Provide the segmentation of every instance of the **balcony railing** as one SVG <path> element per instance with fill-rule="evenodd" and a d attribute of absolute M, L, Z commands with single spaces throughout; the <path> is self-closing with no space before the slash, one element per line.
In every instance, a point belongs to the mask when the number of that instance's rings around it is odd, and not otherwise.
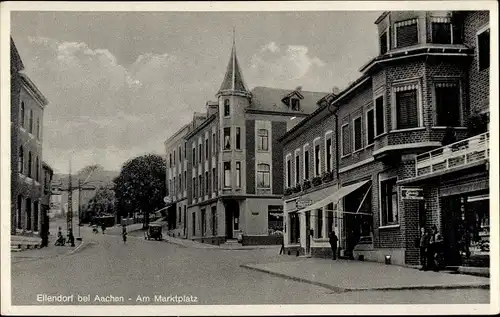
<path fill-rule="evenodd" d="M 416 177 L 435 173 L 455 168 L 461 166 L 466 166 L 475 162 L 489 158 L 489 133 L 487 132 L 440 148 L 421 154 L 416 157 Z"/>

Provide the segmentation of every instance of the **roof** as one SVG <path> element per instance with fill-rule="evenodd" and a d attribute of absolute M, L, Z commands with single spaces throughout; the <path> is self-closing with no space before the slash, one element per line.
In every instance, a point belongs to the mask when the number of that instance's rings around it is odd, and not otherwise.
<path fill-rule="evenodd" d="M 16 72 L 18 72 L 24 69 L 24 65 L 21 58 L 19 53 L 16 47 L 12 37 L 10 39 L 10 44 L 11 44 L 10 48 L 11 64 L 11 73 Z"/>
<path fill-rule="evenodd" d="M 238 93 L 249 94 L 249 93 L 244 82 L 243 77 L 237 58 L 236 53 L 236 49 L 234 39 L 233 44 L 229 61 L 227 67 L 225 75 L 217 95 L 226 92 L 234 92 Z"/>
<path fill-rule="evenodd" d="M 298 90 L 289 90 L 257 86 L 252 91 L 252 101 L 251 108 L 255 109 L 272 111 L 283 112 L 289 112 L 291 113 L 295 112 L 282 101 L 285 97 L 289 97 L 295 93 L 299 96 L 304 98 L 300 100 L 300 112 L 307 114 L 314 112 L 318 107 L 317 102 L 330 93 L 324 92 L 317 92 Z"/>
<path fill-rule="evenodd" d="M 53 174 L 53 170 L 51 166 L 47 163 L 43 161 L 42 162 L 42 168 L 49 171 Z"/>
<path fill-rule="evenodd" d="M 379 24 L 390 12 L 391 11 L 386 11 L 382 13 L 377 19 L 374 23 L 375 24 Z"/>
<path fill-rule="evenodd" d="M 172 141 L 178 136 L 182 135 L 184 132 L 184 135 L 188 133 L 189 132 L 190 124 L 185 124 L 164 142 L 165 145 L 169 144 Z"/>

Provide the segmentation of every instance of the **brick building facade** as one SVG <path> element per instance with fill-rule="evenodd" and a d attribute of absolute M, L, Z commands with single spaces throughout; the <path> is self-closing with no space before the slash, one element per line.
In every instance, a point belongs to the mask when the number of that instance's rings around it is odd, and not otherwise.
<path fill-rule="evenodd" d="M 17 234 L 38 235 L 41 227 L 41 204 L 43 196 L 42 153 L 43 138 L 42 133 L 44 108 L 48 104 L 47 100 L 30 79 L 23 71 L 24 65 L 11 37 L 11 172 L 11 221 L 11 234 Z"/>
<path fill-rule="evenodd" d="M 231 240 L 246 244 L 255 244 L 280 243 L 283 228 L 282 219 L 283 170 L 282 161 L 283 151 L 278 139 L 303 118 L 317 109 L 316 101 L 328 94 L 300 90 L 287 90 L 262 87 L 256 87 L 250 91 L 246 88 L 236 55 L 234 42 L 231 55 L 221 87 L 216 95 L 218 101 L 206 103 L 206 113 L 195 116 L 183 138 L 185 145 L 187 158 L 185 163 L 186 179 L 182 181 L 186 187 L 186 214 L 184 218 L 183 237 L 207 243 L 219 244 Z M 170 146 L 167 150 L 167 161 L 174 147 Z M 179 236 L 176 232 L 171 229 L 169 233 Z"/>
<path fill-rule="evenodd" d="M 482 47 L 490 47 L 479 36 L 488 29 L 484 12 L 384 12 L 376 22 L 379 32 L 380 54 L 361 68 L 362 76 L 337 96 L 332 95 L 328 106 L 306 118 L 283 138 L 284 150 L 284 164 L 291 161 L 290 174 L 294 175 L 297 159 L 304 161 L 318 143 L 318 152 L 325 153 L 326 131 L 332 131 L 338 164 L 332 164 L 334 176 L 326 192 L 320 181 L 316 181 L 318 190 L 307 188 L 316 163 L 309 164 L 309 175 L 300 170 L 302 163 L 298 164 L 302 183 L 298 189 L 295 181 L 285 195 L 285 244 L 290 250 L 308 254 L 331 254 L 324 239 L 331 230 L 337 233 L 342 254 L 352 257 L 384 262 L 386 256 L 391 256 L 392 262 L 399 264 L 417 264 L 418 252 L 414 244 L 421 226 L 429 228 L 434 224 L 444 230 L 440 202 L 436 200 L 440 187 L 425 186 L 425 203 L 406 200 L 401 193 L 401 184 L 417 176 L 419 157 L 425 157 L 428 151 L 440 148 L 451 130 L 455 141 L 465 140 L 470 134 L 467 128 L 473 108 L 485 112 L 489 105 L 488 80 L 484 53 L 479 53 L 471 34 L 475 34 Z M 294 201 L 298 195 L 301 201 L 311 199 L 309 207 L 300 202 L 298 211 Z M 456 181 L 452 178 L 441 186 L 451 186 Z M 473 160 L 478 164 L 482 157 L 476 152 L 467 154 L 481 157 Z M 477 142 L 484 144 L 488 137 L 479 137 Z M 313 230 L 318 231 L 318 222 L 323 228 L 320 236 Z M 480 180 L 482 176 L 478 174 L 468 181 Z M 335 214 L 339 224 L 328 219 Z M 455 230 L 448 226 L 448 237 Z M 285 176 L 285 183 L 290 183 L 289 176 Z M 322 252 L 315 252 L 314 247 L 321 248 Z"/>

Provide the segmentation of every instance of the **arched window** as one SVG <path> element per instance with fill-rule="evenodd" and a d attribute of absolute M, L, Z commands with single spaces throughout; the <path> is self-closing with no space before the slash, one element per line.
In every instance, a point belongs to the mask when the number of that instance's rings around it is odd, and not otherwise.
<path fill-rule="evenodd" d="M 19 173 L 23 174 L 24 172 L 24 150 L 22 146 L 21 146 L 19 150 L 18 167 L 18 169 Z"/>
<path fill-rule="evenodd" d="M 28 177 L 32 178 L 32 153 L 31 150 L 28 154 Z"/>
<path fill-rule="evenodd" d="M 270 165 L 261 163 L 262 164 L 258 164 L 257 173 L 257 187 L 260 188 L 270 188 Z"/>
<path fill-rule="evenodd" d="M 268 151 L 269 134 L 268 130 L 264 129 L 259 129 L 258 132 L 258 150 L 263 151 Z"/>
<path fill-rule="evenodd" d="M 20 117 L 20 126 L 24 128 L 25 124 L 25 106 L 24 102 L 21 102 Z"/>
<path fill-rule="evenodd" d="M 225 99 L 224 102 L 224 115 L 225 117 L 229 117 L 230 115 L 230 101 L 229 99 Z"/>

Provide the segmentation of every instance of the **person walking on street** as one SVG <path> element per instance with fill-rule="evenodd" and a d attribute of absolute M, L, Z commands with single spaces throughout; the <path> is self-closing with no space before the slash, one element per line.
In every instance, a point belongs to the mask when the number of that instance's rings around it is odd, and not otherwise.
<path fill-rule="evenodd" d="M 329 242 L 331 246 L 332 252 L 332 259 L 335 260 L 336 260 L 337 249 L 337 245 L 338 239 L 334 231 L 332 231 L 329 236 Z"/>
<path fill-rule="evenodd" d="M 124 243 L 126 243 L 127 237 L 127 233 L 128 235 L 125 224 L 122 228 L 122 238 Z"/>
<path fill-rule="evenodd" d="M 281 248 L 279 254 L 279 255 L 284 254 L 285 250 L 284 249 L 284 239 L 282 239 L 281 244 Z"/>
<path fill-rule="evenodd" d="M 419 270 L 423 271 L 421 270 L 427 271 L 428 269 L 428 251 L 430 236 L 424 226 L 420 230 L 420 237 L 418 240 L 418 246 L 420 250 L 420 262 L 422 266 Z"/>
<path fill-rule="evenodd" d="M 101 224 L 102 233 L 105 234 L 106 227 L 104 223 Z"/>

